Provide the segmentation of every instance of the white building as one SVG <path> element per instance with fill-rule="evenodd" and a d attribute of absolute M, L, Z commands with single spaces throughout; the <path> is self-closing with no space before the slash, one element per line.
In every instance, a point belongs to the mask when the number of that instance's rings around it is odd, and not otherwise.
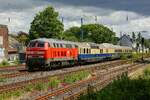
<path fill-rule="evenodd" d="M 138 49 L 137 47 L 137 43 L 136 42 L 132 40 L 133 39 L 129 37 L 131 36 L 124 34 L 120 39 L 118 43 L 118 45 L 123 46 L 125 46 L 132 47 L 134 51 L 141 52 L 142 52 L 142 46 L 140 43 Z M 148 52 L 148 48 L 145 48 L 144 46 L 144 52 Z"/>

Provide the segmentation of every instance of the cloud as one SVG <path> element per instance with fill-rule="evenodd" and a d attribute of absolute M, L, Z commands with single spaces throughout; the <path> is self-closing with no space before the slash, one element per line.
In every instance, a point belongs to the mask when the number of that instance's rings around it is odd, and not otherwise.
<path fill-rule="evenodd" d="M 117 10 L 121 10 L 133 12 L 139 13 L 143 15 L 150 15 L 150 11 L 149 13 L 150 7 L 150 1 L 148 0 L 46 0 L 44 1 L 53 2 L 58 2 L 63 4 L 68 5 L 76 6 L 77 8 L 81 6 L 95 7 L 100 8 L 108 9 Z"/>
<path fill-rule="evenodd" d="M 133 1 L 125 0 L 124 1 L 114 0 L 113 2 L 109 0 L 101 0 L 97 1 L 93 0 L 91 3 L 91 0 L 77 0 L 73 1 L 69 0 L 22 0 L 4 0 L 6 1 L 0 0 L 0 24 L 5 24 L 9 26 L 9 29 L 10 33 L 21 31 L 29 32 L 30 24 L 32 21 L 34 17 L 38 12 L 43 10 L 46 6 L 51 5 L 55 8 L 55 10 L 59 12 L 60 15 L 59 18 L 61 21 L 61 17 L 64 17 L 64 25 L 66 30 L 70 27 L 75 26 L 80 26 L 81 24 L 80 19 L 83 18 L 84 24 L 94 23 L 99 23 L 109 27 L 109 28 L 113 28 L 113 29 L 117 34 L 118 37 L 120 32 L 129 33 L 133 31 L 141 31 L 145 30 L 149 33 L 143 33 L 145 37 L 146 36 L 150 37 L 149 35 L 150 31 L 150 27 L 149 25 L 150 21 L 150 17 L 147 12 L 146 12 L 149 7 L 146 5 L 149 4 L 148 0 L 147 1 L 143 0 L 143 2 L 141 1 L 135 2 L 135 5 L 131 7 L 131 4 L 133 4 Z M 141 7 L 136 7 L 140 5 L 140 2 L 142 2 L 141 5 L 147 4 L 141 9 L 139 8 Z M 125 10 L 125 5 L 128 9 L 129 10 Z M 141 12 L 142 10 L 146 11 L 142 13 Z M 97 22 L 95 19 L 97 15 Z M 128 22 L 126 19 L 128 15 Z M 10 21 L 9 23 L 9 19 L 10 17 Z M 110 2 L 105 2 L 108 1 Z M 129 5 L 128 7 L 126 6 Z"/>

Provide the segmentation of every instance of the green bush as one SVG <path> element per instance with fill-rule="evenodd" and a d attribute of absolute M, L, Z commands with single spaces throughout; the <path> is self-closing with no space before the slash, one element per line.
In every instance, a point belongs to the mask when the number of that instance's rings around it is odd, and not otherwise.
<path fill-rule="evenodd" d="M 123 60 L 127 60 L 128 59 L 128 55 L 124 54 L 122 54 L 120 58 Z"/>
<path fill-rule="evenodd" d="M 11 65 L 7 62 L 9 61 L 3 60 L 0 64 L 0 66 L 6 66 Z"/>
<path fill-rule="evenodd" d="M 78 99 L 83 100 L 150 100 L 150 79 L 145 78 L 141 77 L 140 77 L 136 79 L 131 79 L 126 75 L 128 74 L 124 74 L 116 80 L 111 83 L 100 91 L 90 94 L 83 96 L 82 96 Z M 148 73 L 146 72 L 147 73 L 146 76 L 148 74 L 149 76 L 149 71 Z"/>

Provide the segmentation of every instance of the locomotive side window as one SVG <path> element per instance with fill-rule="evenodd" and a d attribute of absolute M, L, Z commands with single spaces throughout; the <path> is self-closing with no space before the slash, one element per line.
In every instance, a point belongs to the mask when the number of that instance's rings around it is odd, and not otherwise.
<path fill-rule="evenodd" d="M 60 45 L 61 49 L 63 46 L 61 43 Z"/>
<path fill-rule="evenodd" d="M 66 44 L 66 48 L 72 48 L 72 45 L 70 44 Z"/>
<path fill-rule="evenodd" d="M 53 46 L 56 47 L 56 45 L 57 44 L 53 43 Z"/>
<path fill-rule="evenodd" d="M 59 44 L 57 42 L 57 48 L 59 48 Z"/>
<path fill-rule="evenodd" d="M 48 43 L 48 47 L 50 47 L 50 43 Z"/>

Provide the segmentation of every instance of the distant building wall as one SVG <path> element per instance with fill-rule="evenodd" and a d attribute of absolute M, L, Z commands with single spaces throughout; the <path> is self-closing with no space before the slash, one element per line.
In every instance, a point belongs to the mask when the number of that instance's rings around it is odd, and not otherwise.
<path fill-rule="evenodd" d="M 2 50 L 4 50 L 4 54 L 5 58 L 9 57 L 8 56 L 8 27 L 5 25 L 0 25 L 0 49 L 2 49 L 0 54 L 1 54 L 0 56 L 4 55 L 2 53 Z"/>

